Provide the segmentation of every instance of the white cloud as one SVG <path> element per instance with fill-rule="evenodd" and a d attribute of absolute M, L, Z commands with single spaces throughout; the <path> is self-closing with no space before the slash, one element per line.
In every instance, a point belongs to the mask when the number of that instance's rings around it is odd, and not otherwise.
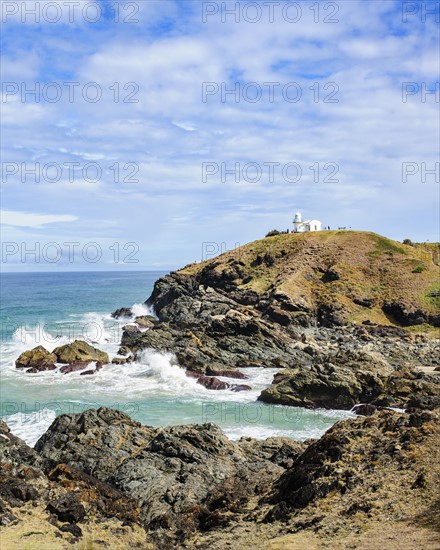
<path fill-rule="evenodd" d="M 0 219 L 2 224 L 18 227 L 24 227 L 39 228 L 49 224 L 65 222 L 72 222 L 78 220 L 78 217 L 71 215 L 55 215 L 35 213 L 23 212 L 18 211 L 0 210 Z"/>

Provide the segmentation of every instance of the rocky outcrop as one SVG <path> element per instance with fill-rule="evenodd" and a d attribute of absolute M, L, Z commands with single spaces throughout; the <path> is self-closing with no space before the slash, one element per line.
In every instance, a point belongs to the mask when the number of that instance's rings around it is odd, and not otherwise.
<path fill-rule="evenodd" d="M 376 353 L 345 351 L 338 352 L 317 358 L 310 369 L 293 368 L 284 370 L 275 376 L 272 386 L 263 391 L 259 399 L 264 402 L 313 408 L 318 407 L 327 408 L 350 409 L 360 402 L 380 406 L 405 408 L 415 406 L 431 409 L 440 406 L 440 377 L 404 368 L 395 369 Z"/>
<path fill-rule="evenodd" d="M 111 318 L 112 317 L 116 319 L 127 318 L 131 318 L 133 314 L 131 308 L 125 307 L 123 307 L 118 309 L 111 314 Z"/>
<path fill-rule="evenodd" d="M 39 346 L 31 350 L 23 352 L 16 361 L 16 368 L 25 368 L 27 373 L 34 373 L 44 371 L 57 369 L 56 363 L 63 364 L 59 371 L 65 374 L 83 370 L 91 363 L 96 362 L 95 367 L 87 371 L 81 372 L 81 374 L 94 374 L 102 368 L 103 364 L 109 362 L 108 354 L 97 349 L 85 342 L 76 340 L 72 343 L 58 347 L 51 353 L 42 346 Z"/>
<path fill-rule="evenodd" d="M 71 470 L 84 473 L 86 482 L 89 475 L 133 498 L 139 503 L 143 522 L 150 529 L 180 530 L 187 519 L 186 533 L 211 525 L 229 523 L 228 513 L 236 506 L 245 504 L 280 475 L 304 449 L 304 444 L 280 438 L 272 438 L 264 442 L 246 439 L 234 444 L 213 424 L 205 424 L 155 429 L 142 426 L 122 413 L 103 408 L 84 412 L 80 415 L 63 415 L 57 418 L 35 447 L 40 457 L 45 472 L 50 472 L 51 479 L 72 477 Z M 57 513 L 64 514 L 64 501 L 56 503 Z M 81 511 L 77 503 L 66 497 L 76 513 Z M 74 480 L 81 474 L 75 473 Z"/>
<path fill-rule="evenodd" d="M 438 505 L 440 420 L 439 411 L 404 414 L 386 410 L 369 416 L 338 422 L 319 439 L 302 443 L 283 438 L 273 437 L 263 441 L 244 438 L 236 442 L 230 441 L 216 425 L 207 424 L 154 428 L 141 425 L 118 411 L 103 408 L 76 415 L 63 415 L 57 418 L 33 449 L 11 434 L 5 423 L 0 421 L 0 521 L 3 541 L 11 541 L 11 533 L 18 533 L 20 523 L 27 526 L 26 544 L 40 548 L 39 533 L 45 533 L 47 546 L 53 541 L 70 543 L 103 540 L 102 526 L 108 533 L 107 544 L 112 547 L 122 544 L 123 526 L 130 526 L 132 539 L 137 525 L 143 530 L 138 547 L 151 549 L 166 548 L 271 548 L 271 540 L 288 533 L 313 533 L 318 541 L 335 542 L 350 532 L 359 534 L 377 523 L 383 529 L 392 522 L 399 522 L 400 529 L 409 524 L 424 530 L 439 526 L 435 510 Z M 298 548 L 305 548 L 301 537 Z M 417 545 L 431 549 L 435 546 Z"/>
<path fill-rule="evenodd" d="M 30 373 L 34 373 L 42 371 L 52 370 L 56 369 L 57 356 L 53 353 L 51 353 L 42 346 L 37 346 L 31 350 L 23 352 L 15 362 L 16 368 L 25 369 Z"/>
<path fill-rule="evenodd" d="M 332 531 L 337 529 L 337 517 L 343 517 L 345 522 L 364 523 L 385 509 L 388 517 L 401 514 L 405 508 L 408 514 L 417 501 L 422 507 L 423 491 L 432 504 L 437 499 L 435 486 L 440 478 L 440 470 L 434 454 L 440 440 L 440 418 L 438 413 L 419 412 L 409 415 L 383 411 L 376 415 L 339 422 L 327 431 L 322 437 L 307 448 L 273 486 L 270 502 L 276 505 L 267 515 L 267 521 L 279 520 L 286 521 L 288 517 L 292 532 L 304 525 L 305 521 L 316 529 L 323 528 L 336 521 Z M 431 449 L 426 456 L 419 447 L 428 442 Z"/>
<path fill-rule="evenodd" d="M 55 348 L 53 352 L 57 358 L 57 362 L 65 364 L 72 364 L 76 362 L 82 362 L 87 364 L 96 361 L 103 363 L 108 363 L 109 359 L 108 354 L 97 349 L 84 341 L 76 340 L 74 342 Z"/>
<path fill-rule="evenodd" d="M 440 327 L 440 313 L 434 314 L 420 308 L 408 306 L 404 304 L 394 301 L 384 303 L 382 310 L 398 323 L 403 326 L 408 326 L 419 325 L 425 323 L 430 324 L 436 327 Z"/>
<path fill-rule="evenodd" d="M 226 388 L 226 383 L 209 377 L 226 370 L 238 371 L 244 367 L 269 367 L 283 369 L 275 378 L 272 387 L 264 391 L 260 398 L 266 402 L 297 406 L 349 409 L 360 402 L 380 406 L 408 406 L 412 404 L 425 408 L 436 407 L 440 380 L 423 374 L 414 375 L 414 367 L 438 366 L 439 346 L 434 339 L 419 340 L 400 326 L 372 323 L 366 316 L 370 315 L 405 325 L 429 322 L 436 327 L 436 313 L 419 297 L 421 280 L 408 269 L 409 257 L 413 252 L 374 234 L 354 232 L 346 242 L 347 233 L 330 232 L 323 243 L 319 234 L 299 236 L 285 235 L 249 244 L 234 253 L 226 253 L 213 260 L 172 273 L 158 280 L 146 305 L 153 308 L 159 319 L 149 322 L 147 331 L 141 331 L 138 325 L 125 327 L 121 343 L 134 354 L 148 348 L 175 354 L 178 364 L 207 387 L 214 389 Z M 424 285 L 434 279 L 434 269 L 430 267 Z M 350 320 L 357 317 L 363 321 L 361 326 Z"/>

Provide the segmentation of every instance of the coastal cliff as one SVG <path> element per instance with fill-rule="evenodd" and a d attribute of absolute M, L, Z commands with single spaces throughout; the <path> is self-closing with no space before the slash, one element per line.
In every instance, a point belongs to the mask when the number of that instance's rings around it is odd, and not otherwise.
<path fill-rule="evenodd" d="M 245 368 L 277 368 L 272 384 L 259 395 L 262 402 L 298 407 L 355 410 L 360 416 L 335 423 L 321 438 L 302 442 L 275 436 L 261 441 L 247 437 L 231 442 L 217 425 L 209 423 L 157 428 L 143 425 L 119 411 L 106 408 L 58 416 L 32 449 L 10 432 L 5 422 L 0 422 L 0 517 L 2 543 L 8 550 L 25 548 L 62 549 L 68 548 L 217 549 L 317 550 L 322 548 L 343 549 L 438 550 L 440 537 L 440 466 L 440 376 L 438 267 L 431 255 L 418 256 L 419 250 L 370 233 L 329 231 L 306 235 L 280 235 L 259 241 L 200 264 L 194 264 L 159 279 L 146 303 L 156 314 L 135 317 L 129 307 L 114 311 L 114 318 L 127 319 L 118 356 L 111 363 L 128 365 L 145 349 L 171 352 L 176 370 L 180 368 L 211 390 L 248 391 Z M 40 347 L 20 355 L 15 366 L 33 373 L 51 369 L 62 361 L 67 376 L 76 369 L 92 378 L 110 359 L 84 342 L 78 341 L 50 352 Z"/>
<path fill-rule="evenodd" d="M 434 255 L 371 233 L 351 231 L 324 231 L 305 234 L 282 234 L 254 242 L 205 262 L 191 265 L 158 280 L 147 303 L 155 312 L 157 319 L 136 319 L 123 333 L 121 353 L 133 357 L 141 350 L 148 348 L 174 353 L 178 364 L 207 387 L 223 390 L 226 383 L 215 377 L 241 378 L 242 367 L 269 367 L 281 369 L 271 387 L 261 393 L 260 399 L 266 402 L 297 406 L 348 409 L 361 402 L 381 406 L 433 408 L 440 405 L 439 349 L 438 334 L 440 320 L 438 267 Z M 123 307 L 114 316 L 130 315 L 129 309 Z M 246 384 L 236 384 L 237 391 L 246 391 Z M 149 330 L 143 330 L 142 322 L 149 322 Z"/>

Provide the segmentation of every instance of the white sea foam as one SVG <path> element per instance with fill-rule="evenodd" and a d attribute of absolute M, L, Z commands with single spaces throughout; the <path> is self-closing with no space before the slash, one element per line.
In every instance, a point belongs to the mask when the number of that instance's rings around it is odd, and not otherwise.
<path fill-rule="evenodd" d="M 19 412 L 5 417 L 4 419 L 13 434 L 22 439 L 30 446 L 34 446 L 37 441 L 41 436 L 49 427 L 56 417 L 56 412 L 46 408 L 30 413 L 25 413 Z"/>
<path fill-rule="evenodd" d="M 135 303 L 131 308 L 134 317 L 135 316 L 151 315 L 155 316 L 153 309 L 148 306 L 144 303 Z"/>
<path fill-rule="evenodd" d="M 259 407 L 266 414 L 270 407 L 256 401 L 262 390 L 270 385 L 278 369 L 260 368 L 240 369 L 248 378 L 244 380 L 218 377 L 231 384 L 245 384 L 251 387 L 249 391 L 235 392 L 231 389 L 221 390 L 209 390 L 188 375 L 178 365 L 174 354 L 145 350 L 138 354 L 134 362 L 123 365 L 107 364 L 94 376 L 82 376 L 80 371 L 64 375 L 57 370 L 31 374 L 15 368 L 15 360 L 24 351 L 41 344 L 51 352 L 57 346 L 69 343 L 76 339 L 83 339 L 107 352 L 111 358 L 117 354 L 122 334 L 122 328 L 128 319 L 113 319 L 110 314 L 90 312 L 86 314 L 73 314 L 65 321 L 46 326 L 42 323 L 34 330 L 16 330 L 10 342 L 1 342 L 2 364 L 2 380 L 5 398 L 9 397 L 8 393 L 25 396 L 24 400 L 27 404 L 38 402 L 43 406 L 55 400 L 66 405 L 62 412 L 80 412 L 86 408 L 118 404 L 127 412 L 138 410 L 140 420 L 158 425 L 199 422 L 209 420 L 218 423 L 232 439 L 249 436 L 261 439 L 276 435 L 303 439 L 318 437 L 336 421 L 345 416 L 339 410 L 333 418 L 331 411 L 323 411 L 320 419 L 305 415 L 299 420 L 292 419 L 295 410 L 290 409 L 283 415 L 268 419 L 264 417 L 248 421 L 252 415 L 251 410 Z M 42 408 L 38 413 L 9 415 L 6 420 L 10 426 L 12 432 L 21 437 L 29 444 L 34 444 L 55 418 L 55 410 Z M 204 419 L 202 410 L 206 406 L 211 406 L 210 411 L 221 411 L 223 407 L 248 407 L 249 417 L 235 419 L 215 417 Z M 135 304 L 132 308 L 134 316 L 152 314 L 152 310 L 143 304 Z M 72 410 L 72 404 L 79 404 L 76 409 Z"/>

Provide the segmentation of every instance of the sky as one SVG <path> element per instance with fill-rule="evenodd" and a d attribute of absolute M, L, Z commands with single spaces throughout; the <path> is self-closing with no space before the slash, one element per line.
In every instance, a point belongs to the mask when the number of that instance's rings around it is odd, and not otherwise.
<path fill-rule="evenodd" d="M 373 231 L 397 240 L 408 238 L 418 242 L 439 241 L 439 155 L 440 45 L 439 3 L 385 0 L 322 2 L 205 2 L 200 0 L 92 1 L 1 1 L 2 30 L 1 89 L 2 132 L 1 149 L 2 271 L 172 270 L 263 237 L 269 230 L 291 228 L 294 214 L 299 209 L 305 219 L 320 219 L 324 226 Z"/>

